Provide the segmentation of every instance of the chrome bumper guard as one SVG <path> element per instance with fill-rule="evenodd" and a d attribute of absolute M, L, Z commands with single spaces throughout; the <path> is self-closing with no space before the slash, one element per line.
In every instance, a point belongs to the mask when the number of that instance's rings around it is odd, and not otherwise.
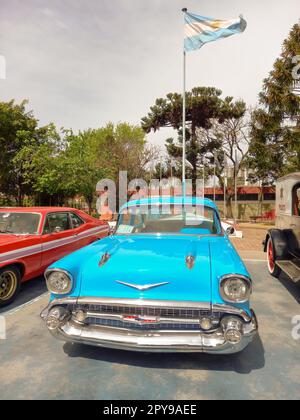
<path fill-rule="evenodd" d="M 214 354 L 230 354 L 242 351 L 253 339 L 257 333 L 258 329 L 258 325 L 256 317 L 252 310 L 252 316 L 245 320 L 245 313 L 240 310 L 239 319 L 243 319 L 242 338 L 238 343 L 234 344 L 227 341 L 222 326 L 212 332 L 195 331 L 143 330 L 137 330 L 104 326 L 87 325 L 79 323 L 65 315 L 60 318 L 55 328 L 48 328 L 51 334 L 58 339 L 67 342 L 75 342 L 102 347 L 124 350 L 151 352 L 198 352 Z M 51 309 L 57 307 L 61 307 L 61 302 L 57 301 L 53 301 L 44 310 L 41 315 L 42 318 L 46 323 Z M 231 308 L 234 316 L 238 315 L 238 310 L 234 307 Z M 72 303 L 76 303 L 75 299 Z M 226 306 L 227 309 L 231 307 Z"/>

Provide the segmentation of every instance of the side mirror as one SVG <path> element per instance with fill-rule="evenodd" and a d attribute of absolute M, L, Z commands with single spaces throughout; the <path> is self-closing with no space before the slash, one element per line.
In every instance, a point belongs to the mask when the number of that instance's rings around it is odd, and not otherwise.
<path fill-rule="evenodd" d="M 234 227 L 228 227 L 226 230 L 226 234 L 229 236 L 233 235 L 235 232 L 235 231 Z"/>

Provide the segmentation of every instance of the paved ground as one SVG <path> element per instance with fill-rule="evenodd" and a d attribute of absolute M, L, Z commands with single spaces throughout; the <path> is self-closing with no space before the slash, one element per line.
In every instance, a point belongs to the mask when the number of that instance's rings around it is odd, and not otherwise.
<path fill-rule="evenodd" d="M 17 308 L 28 303 L 36 298 L 47 292 L 46 284 L 43 276 L 32 280 L 23 284 L 22 283 L 22 288 L 20 293 L 17 298 L 12 304 L 7 307 L 0 309 L 0 314 L 8 311 L 12 311 Z"/>
<path fill-rule="evenodd" d="M 262 242 L 265 240 L 268 228 L 268 227 L 262 225 L 250 224 L 249 223 L 237 226 L 237 229 L 243 232 L 243 239 L 231 237 L 231 241 L 238 251 L 242 258 L 249 259 L 266 260 L 266 253 L 263 252 L 263 247 Z"/>
<path fill-rule="evenodd" d="M 172 355 L 135 353 L 66 344 L 55 340 L 48 333 L 39 317 L 40 310 L 46 305 L 47 296 L 6 316 L 8 329 L 7 340 L 0 340 L 0 399 L 41 398 L 50 399 L 176 399 L 250 399 L 255 398 L 280 399 L 285 398 L 300 399 L 300 341 L 293 340 L 291 333 L 292 327 L 291 320 L 294 315 L 300 315 L 300 290 L 283 277 L 279 282 L 268 275 L 265 262 L 246 262 L 255 282 L 253 305 L 260 323 L 260 335 L 242 354 L 227 356 L 215 356 L 199 354 L 176 354 Z"/>

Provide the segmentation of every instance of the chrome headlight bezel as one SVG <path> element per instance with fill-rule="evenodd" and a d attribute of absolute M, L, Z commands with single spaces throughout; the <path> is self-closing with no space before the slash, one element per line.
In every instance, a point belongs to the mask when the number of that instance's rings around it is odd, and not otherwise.
<path fill-rule="evenodd" d="M 68 294 L 72 291 L 74 282 L 73 277 L 67 270 L 55 268 L 56 269 L 50 269 L 46 270 L 45 274 L 46 284 L 48 289 L 52 294 L 59 295 L 64 295 Z M 61 290 L 57 289 L 50 284 L 51 276 L 51 275 L 55 273 L 59 273 L 66 277 L 67 279 L 67 286 L 65 289 Z"/>
<path fill-rule="evenodd" d="M 219 288 L 222 299 L 226 302 L 233 303 L 244 303 L 248 302 L 252 293 L 252 282 L 250 278 L 242 275 L 236 274 L 229 274 L 231 275 L 226 275 L 221 278 Z M 233 280 L 239 280 L 243 282 L 247 289 L 246 294 L 244 294 L 239 298 L 231 298 L 225 291 L 225 289 L 226 283 L 231 281 Z"/>

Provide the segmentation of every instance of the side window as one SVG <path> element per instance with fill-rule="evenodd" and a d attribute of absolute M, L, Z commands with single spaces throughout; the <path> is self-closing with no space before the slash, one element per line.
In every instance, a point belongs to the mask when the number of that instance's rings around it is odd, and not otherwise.
<path fill-rule="evenodd" d="M 292 201 L 293 203 L 292 208 L 293 212 L 293 216 L 300 216 L 300 184 L 298 184 L 293 188 L 292 197 Z"/>
<path fill-rule="evenodd" d="M 51 213 L 47 215 L 47 218 L 45 224 L 43 233 L 46 234 L 53 233 L 57 233 L 69 230 L 71 229 L 71 225 L 70 220 L 68 213 L 62 213 L 58 212 L 56 213 Z"/>
<path fill-rule="evenodd" d="M 48 234 L 52 233 L 50 231 L 50 227 L 48 217 L 47 215 L 45 222 L 43 232 L 43 234 Z"/>
<path fill-rule="evenodd" d="M 84 222 L 79 216 L 74 213 L 70 213 L 70 216 L 72 224 L 73 229 L 75 229 L 82 225 L 83 223 L 84 225 Z"/>

